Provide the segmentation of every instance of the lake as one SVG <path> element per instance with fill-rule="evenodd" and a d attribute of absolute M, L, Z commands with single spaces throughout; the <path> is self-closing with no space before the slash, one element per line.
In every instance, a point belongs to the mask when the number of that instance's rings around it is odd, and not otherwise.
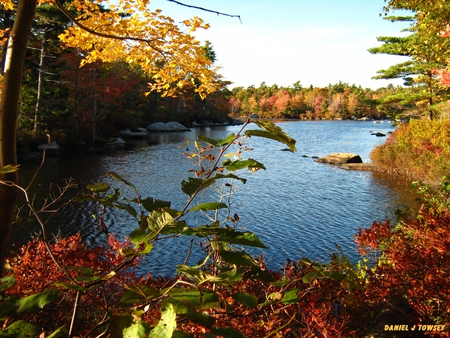
<path fill-rule="evenodd" d="M 393 217 L 395 210 L 411 205 L 414 197 L 409 188 L 410 184 L 399 179 L 374 172 L 356 171 L 347 171 L 337 167 L 315 162 L 313 156 L 324 156 L 331 153 L 342 152 L 359 154 L 365 163 L 370 161 L 369 155 L 374 146 L 385 143 L 386 137 L 377 137 L 371 134 L 378 132 L 386 134 L 394 130 L 388 121 L 376 124 L 370 121 L 297 121 L 277 123 L 284 131 L 297 140 L 297 153 L 284 151 L 286 147 L 282 144 L 265 139 L 251 137 L 248 144 L 253 150 L 243 154 L 263 163 L 267 169 L 252 173 L 241 174 L 249 180 L 233 195 L 232 214 L 237 213 L 240 219 L 239 226 L 258 235 L 268 248 L 263 250 L 248 250 L 255 255 L 264 254 L 269 268 L 274 269 L 282 268 L 287 258 L 294 260 L 305 257 L 315 260 L 327 261 L 331 252 L 336 252 L 338 246 L 353 262 L 358 259 L 354 237 L 358 229 L 370 226 L 373 221 Z M 181 209 L 188 198 L 181 190 L 180 182 L 193 174 L 188 171 L 193 168 L 192 163 L 183 154 L 187 148 L 194 150 L 193 142 L 200 134 L 213 138 L 223 138 L 232 132 L 237 133 L 241 126 L 213 126 L 193 129 L 189 132 L 171 133 L 153 133 L 151 139 L 137 142 L 134 148 L 99 155 L 73 158 L 48 158 L 38 177 L 34 191 L 38 200 L 45 196 L 50 185 L 63 184 L 64 179 L 72 177 L 79 187 L 69 190 L 72 195 L 80 191 L 88 184 L 112 180 L 104 177 L 106 172 L 113 171 L 135 184 L 142 197 L 152 197 L 173 202 L 171 207 Z M 48 231 L 65 236 L 80 232 L 87 243 L 100 244 L 105 240 L 93 215 L 98 213 L 98 209 L 87 203 L 72 205 L 62 210 L 48 225 Z M 156 242 L 155 248 L 142 265 L 141 273 L 172 274 L 175 270 L 175 264 L 182 263 L 191 243 L 188 239 L 182 237 Z M 122 238 L 130 233 L 137 225 L 132 218 L 121 212 L 107 213 L 106 222 L 111 232 Z M 28 223 L 14 229 L 13 240 L 18 243 L 24 243 L 37 228 L 35 224 Z M 38 164 L 23 164 L 20 173 L 22 182 L 27 184 Z M 199 257 L 198 240 L 195 240 L 191 264 Z M 192 218 L 197 225 L 206 224 L 206 220 Z M 130 189 L 125 189 L 125 193 L 132 197 Z M 159 143 L 150 146 L 149 141 Z"/>

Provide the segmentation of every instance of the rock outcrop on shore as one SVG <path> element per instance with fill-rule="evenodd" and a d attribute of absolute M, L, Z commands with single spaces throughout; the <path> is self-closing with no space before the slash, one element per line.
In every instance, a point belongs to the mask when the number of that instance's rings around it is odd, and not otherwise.
<path fill-rule="evenodd" d="M 358 154 L 346 153 L 335 153 L 316 159 L 315 162 L 324 163 L 338 166 L 343 169 L 350 170 L 365 170 L 370 171 L 375 170 L 375 165 L 371 163 L 363 163 L 362 159 Z"/>
<path fill-rule="evenodd" d="M 185 126 L 180 123 L 176 122 L 169 122 L 165 123 L 161 122 L 157 122 L 147 126 L 146 129 L 149 131 L 167 132 L 170 131 L 187 131 L 189 130 Z"/>
<path fill-rule="evenodd" d="M 358 154 L 346 153 L 335 153 L 316 159 L 315 162 L 331 164 L 336 165 L 341 165 L 349 163 L 363 163 L 362 159 L 361 158 Z"/>

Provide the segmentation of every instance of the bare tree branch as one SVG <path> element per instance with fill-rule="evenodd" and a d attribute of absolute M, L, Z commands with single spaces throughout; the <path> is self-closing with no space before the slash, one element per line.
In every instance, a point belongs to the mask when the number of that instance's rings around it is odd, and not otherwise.
<path fill-rule="evenodd" d="M 221 15 L 231 17 L 238 17 L 242 25 L 242 21 L 240 15 L 233 15 L 216 11 L 201 7 L 185 4 L 175 0 L 167 0 L 167 1 L 175 3 L 179 5 L 184 6 L 190 8 L 198 9 L 204 11 L 214 13 L 218 15 Z"/>

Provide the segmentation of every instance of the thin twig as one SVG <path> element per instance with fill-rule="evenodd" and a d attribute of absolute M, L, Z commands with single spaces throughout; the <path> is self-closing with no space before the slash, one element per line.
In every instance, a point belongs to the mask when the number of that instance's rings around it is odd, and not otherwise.
<path fill-rule="evenodd" d="M 41 162 L 38 168 L 35 172 L 33 177 L 29 183 L 26 189 L 24 189 L 28 191 L 31 186 L 34 182 L 37 177 L 38 174 L 42 168 L 45 162 L 46 156 L 46 152 L 51 142 L 51 138 L 50 134 L 47 134 L 47 146 L 43 149 L 43 153 Z"/>
<path fill-rule="evenodd" d="M 80 291 L 77 291 L 74 306 L 72 316 L 69 329 L 68 337 L 71 338 L 75 321 L 76 316 L 78 311 L 78 307 L 80 295 Z"/>
<path fill-rule="evenodd" d="M 237 17 L 241 23 L 242 25 L 242 21 L 240 15 L 234 15 L 221 12 L 197 6 L 196 6 L 185 4 L 175 0 L 168 0 L 166 1 L 172 2 L 185 7 L 192 8 L 207 12 L 214 13 L 218 15 L 226 16 L 231 17 Z"/>

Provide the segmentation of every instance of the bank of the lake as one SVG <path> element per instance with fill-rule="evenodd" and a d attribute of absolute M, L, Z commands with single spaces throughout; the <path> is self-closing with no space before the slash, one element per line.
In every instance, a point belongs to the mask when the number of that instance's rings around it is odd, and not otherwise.
<path fill-rule="evenodd" d="M 391 123 L 375 124 L 370 121 L 299 121 L 279 123 L 282 128 L 297 141 L 297 153 L 286 152 L 283 145 L 263 139 L 250 138 L 247 145 L 255 150 L 245 154 L 263 163 L 268 170 L 246 175 L 249 181 L 233 196 L 233 214 L 237 213 L 240 218 L 239 226 L 257 234 L 269 248 L 265 250 L 251 250 L 254 255 L 264 254 L 271 269 L 281 268 L 287 258 L 295 260 L 305 256 L 313 260 L 328 260 L 329 253 L 337 250 L 337 246 L 353 260 L 357 259 L 353 237 L 359 227 L 369 227 L 373 221 L 393 216 L 396 209 L 407 207 L 414 198 L 409 189 L 409 183 L 377 172 L 343 170 L 337 167 L 315 162 L 313 158 L 339 152 L 347 152 L 359 154 L 365 163 L 370 161 L 369 154 L 376 145 L 384 144 L 386 138 L 372 135 L 377 132 L 387 134 L 392 131 Z M 78 185 L 72 192 L 81 191 L 87 184 L 103 181 L 112 181 L 104 176 L 107 171 L 115 171 L 136 185 L 143 197 L 151 196 L 155 198 L 172 201 L 173 208 L 182 208 L 187 197 L 181 191 L 180 181 L 192 175 L 189 171 L 193 164 L 181 154 L 202 134 L 212 138 L 221 138 L 239 130 L 240 126 L 194 128 L 190 132 L 172 133 L 154 133 L 149 140 L 140 141 L 134 148 L 102 155 L 77 158 L 48 158 L 38 179 L 37 195 L 43 197 L 51 182 L 58 184 L 71 176 Z M 105 240 L 93 215 L 99 211 L 90 204 L 74 204 L 65 209 L 49 223 L 49 231 L 66 236 L 80 231 L 87 242 L 97 244 Z M 173 274 L 175 265 L 182 262 L 190 244 L 188 239 L 178 238 L 158 242 L 141 269 L 157 274 Z M 112 212 L 107 215 L 106 220 L 111 232 L 117 232 L 119 237 L 127 236 L 138 224 L 124 213 Z M 22 243 L 28 236 L 30 225 L 14 229 L 13 240 Z M 24 164 L 21 170 L 22 182 L 27 182 L 36 168 L 36 165 Z M 195 225 L 205 224 L 205 220 L 194 220 Z M 191 258 L 195 261 L 195 250 Z"/>

